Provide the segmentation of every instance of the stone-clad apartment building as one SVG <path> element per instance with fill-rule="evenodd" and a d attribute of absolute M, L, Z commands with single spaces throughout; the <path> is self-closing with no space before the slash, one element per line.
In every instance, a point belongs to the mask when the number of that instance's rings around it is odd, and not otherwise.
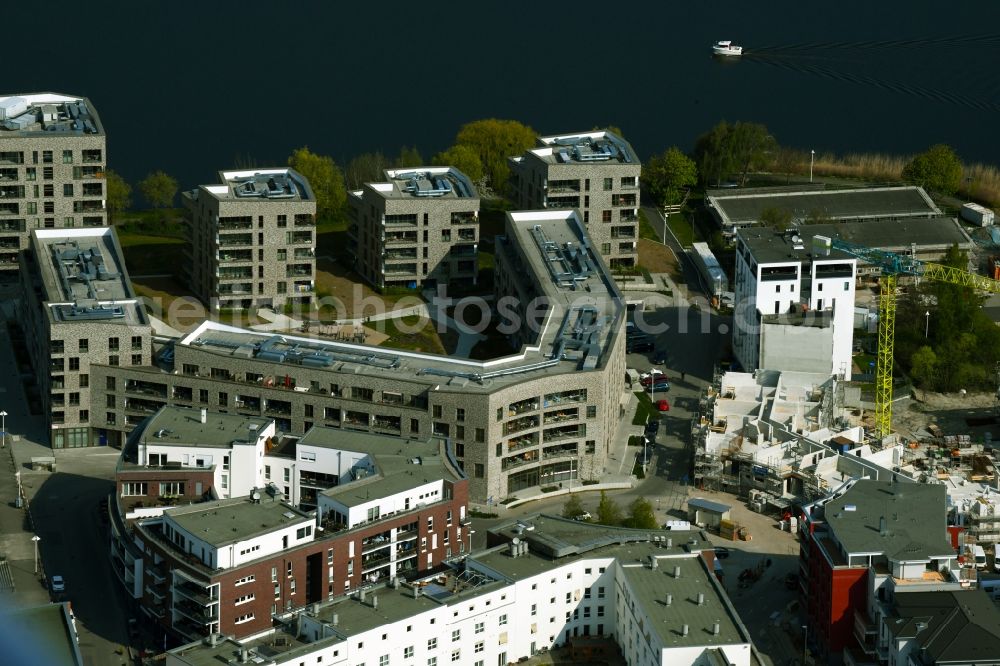
<path fill-rule="evenodd" d="M 288 304 L 310 305 L 315 289 L 315 225 L 316 201 L 308 181 L 300 174 L 288 168 L 220 172 L 221 184 L 200 186 L 183 194 L 182 200 L 189 213 L 190 255 L 187 260 L 191 290 L 214 312 L 224 309 L 246 309 L 258 307 L 281 308 Z"/>
<path fill-rule="evenodd" d="M 349 193 L 348 199 L 351 218 L 350 235 L 355 253 L 356 269 L 363 278 L 376 287 L 425 285 L 433 287 L 438 283 L 476 282 L 478 272 L 479 213 L 480 200 L 477 192 L 466 175 L 452 167 L 419 167 L 385 171 L 386 182 L 364 184 L 363 189 Z"/>
<path fill-rule="evenodd" d="M 94 370 L 91 425 L 118 445 L 125 434 L 166 403 L 274 419 L 279 431 L 299 435 L 318 425 L 416 438 L 437 437 L 450 439 L 456 460 L 469 477 L 469 496 L 478 501 L 499 500 L 527 487 L 597 477 L 602 473 L 621 414 L 625 371 L 624 329 L 625 307 L 620 293 L 575 211 L 509 212 L 506 236 L 497 243 L 497 304 L 506 320 L 513 320 L 518 350 L 505 357 L 482 361 L 246 330 L 207 321 L 175 344 L 172 362 L 143 367 L 103 366 Z M 515 320 L 533 311 L 541 313 L 534 328 Z"/>
<path fill-rule="evenodd" d="M 20 278 L 22 293 L 20 322 L 25 332 L 29 354 L 40 396 L 42 411 L 51 430 L 52 448 L 86 447 L 106 443 L 106 435 L 90 429 L 91 414 L 92 364 L 99 363 L 112 367 L 148 367 L 151 363 L 152 341 L 150 323 L 143 306 L 134 293 L 126 271 L 122 253 L 113 228 L 34 229 L 30 235 L 30 246 L 21 256 Z"/>
<path fill-rule="evenodd" d="M 605 130 L 553 136 L 539 137 L 537 147 L 510 159 L 512 195 L 521 209 L 580 209 L 593 244 L 612 269 L 636 266 L 637 260 L 640 160 L 629 143 L 613 132 Z"/>
<path fill-rule="evenodd" d="M 69 227 L 101 227 L 107 224 L 105 183 L 106 157 L 106 138 L 103 126 L 93 105 L 85 98 L 54 93 L 0 96 L 0 271 L 17 271 L 18 253 L 27 247 L 30 230 Z"/>

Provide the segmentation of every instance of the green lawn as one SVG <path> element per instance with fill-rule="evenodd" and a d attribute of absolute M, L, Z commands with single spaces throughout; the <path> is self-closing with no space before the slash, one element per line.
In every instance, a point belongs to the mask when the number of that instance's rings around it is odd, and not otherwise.
<path fill-rule="evenodd" d="M 643 425 L 651 419 L 656 417 L 656 411 L 652 403 L 650 396 L 644 391 L 637 391 L 635 394 L 639 401 L 635 415 L 632 422 L 633 425 Z"/>
<path fill-rule="evenodd" d="M 639 238 L 653 240 L 657 242 L 662 242 L 662 240 L 656 230 L 655 230 L 642 209 L 639 210 Z"/>
<path fill-rule="evenodd" d="M 682 247 L 690 247 L 695 241 L 694 231 L 691 224 L 683 213 L 676 213 L 668 216 L 668 225 L 670 229 L 677 238 Z"/>
<path fill-rule="evenodd" d="M 400 324 L 409 330 L 416 325 L 420 318 L 414 315 L 397 319 L 392 318 L 376 322 L 372 322 L 368 325 L 385 333 L 389 338 L 382 342 L 381 346 L 399 349 L 440 354 L 445 354 L 444 347 L 436 330 L 436 323 L 432 320 L 428 320 L 422 329 L 415 332 L 404 332 L 400 330 Z"/>

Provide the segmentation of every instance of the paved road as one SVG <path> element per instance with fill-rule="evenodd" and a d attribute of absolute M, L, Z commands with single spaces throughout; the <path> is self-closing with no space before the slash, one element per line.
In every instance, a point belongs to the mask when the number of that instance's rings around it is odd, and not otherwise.
<path fill-rule="evenodd" d="M 702 290 L 700 274 L 684 249 L 677 241 L 672 233 L 667 232 L 665 244 L 671 248 L 681 265 L 683 278 L 689 289 Z M 664 238 L 665 223 L 662 211 L 654 207 L 644 206 L 642 209 L 646 217 L 662 242 Z"/>

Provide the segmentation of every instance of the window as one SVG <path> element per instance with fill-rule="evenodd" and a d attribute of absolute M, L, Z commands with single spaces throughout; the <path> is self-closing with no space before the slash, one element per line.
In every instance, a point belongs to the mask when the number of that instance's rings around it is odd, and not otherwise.
<path fill-rule="evenodd" d="M 465 421 L 465 408 L 456 408 L 456 420 L 460 422 Z"/>
<path fill-rule="evenodd" d="M 72 406 L 78 406 L 80 403 L 80 392 L 70 392 L 68 398 L 68 404 Z"/>
<path fill-rule="evenodd" d="M 603 178 L 603 191 L 610 191 L 613 187 L 613 178 Z"/>
<path fill-rule="evenodd" d="M 612 222 L 612 210 L 602 210 L 602 221 L 607 223 Z"/>
<path fill-rule="evenodd" d="M 277 581 L 277 568 L 276 566 L 272 566 L 271 571 L 271 579 L 272 583 Z M 276 591 L 276 596 L 277 594 L 277 589 Z"/>
<path fill-rule="evenodd" d="M 73 197 L 74 191 L 73 184 L 67 183 L 63 185 L 63 195 L 67 197 Z"/>
<path fill-rule="evenodd" d="M 85 353 L 89 352 L 89 339 L 79 339 L 78 344 L 78 348 L 80 353 Z"/>
<path fill-rule="evenodd" d="M 434 405 L 432 408 L 434 418 L 442 418 L 442 406 L 438 405 Z"/>
<path fill-rule="evenodd" d="M 181 496 L 185 494 L 185 483 L 182 481 L 173 481 L 169 482 L 159 482 L 159 494 L 161 497 L 168 496 Z"/>
<path fill-rule="evenodd" d="M 508 616 L 506 614 L 502 614 L 499 618 L 499 626 L 503 626 L 507 625 L 507 620 Z"/>
<path fill-rule="evenodd" d="M 72 164 L 73 160 L 73 150 L 62 150 L 62 162 L 65 164 Z"/>
<path fill-rule="evenodd" d="M 433 650 L 437 648 L 437 640 L 436 638 L 432 638 L 427 641 L 427 650 L 429 651 Z"/>
<path fill-rule="evenodd" d="M 480 443 L 485 442 L 485 429 L 481 428 L 475 428 L 475 441 Z"/>
<path fill-rule="evenodd" d="M 451 654 L 451 662 L 456 662 L 460 661 L 460 650 L 453 650 Z"/>
<path fill-rule="evenodd" d="M 134 366 L 142 365 L 143 358 L 141 354 L 131 354 L 131 364 Z"/>
<path fill-rule="evenodd" d="M 480 641 L 475 643 L 474 650 L 475 653 L 480 653 L 484 651 L 484 641 Z"/>
<path fill-rule="evenodd" d="M 89 418 L 89 410 L 79 410 L 79 416 L 78 418 L 80 422 L 85 422 L 90 419 Z"/>
<path fill-rule="evenodd" d="M 142 336 L 131 336 L 131 348 L 134 350 L 138 349 L 142 350 Z"/>
<path fill-rule="evenodd" d="M 119 337 L 110 337 L 108 340 L 108 347 L 109 351 L 115 352 L 119 351 Z"/>
<path fill-rule="evenodd" d="M 290 577 L 291 576 L 293 575 L 293 566 L 292 562 L 287 562 L 286 571 L 286 575 Z"/>
<path fill-rule="evenodd" d="M 428 516 L 427 521 L 427 531 L 429 532 L 433 532 L 434 528 L 434 521 L 433 516 Z"/>
<path fill-rule="evenodd" d="M 37 173 L 36 168 L 32 167 L 25 168 L 25 179 L 28 181 L 35 181 L 37 178 Z"/>
<path fill-rule="evenodd" d="M 277 215 L 277 228 L 283 228 L 287 227 L 287 215 Z"/>
<path fill-rule="evenodd" d="M 119 366 L 119 356 L 117 355 L 110 355 L 109 358 L 108 364 L 111 366 Z"/>
<path fill-rule="evenodd" d="M 241 605 L 249 602 L 255 599 L 255 593 L 250 593 L 236 598 L 233 605 Z"/>
<path fill-rule="evenodd" d="M 209 391 L 206 389 L 199 389 L 199 402 L 206 404 L 209 402 Z"/>
<path fill-rule="evenodd" d="M 483 633 L 485 630 L 485 622 L 478 622 L 476 623 L 475 624 L 475 633 L 478 634 Z"/>
<path fill-rule="evenodd" d="M 587 418 L 595 418 L 597 415 L 597 407 L 594 405 L 587 405 Z"/>
<path fill-rule="evenodd" d="M 79 371 L 79 363 L 80 359 L 77 357 L 70 357 L 69 360 L 69 371 Z"/>
<path fill-rule="evenodd" d="M 452 642 L 458 641 L 460 640 L 461 632 L 460 628 L 452 631 L 451 638 Z"/>
<path fill-rule="evenodd" d="M 116 412 L 106 412 L 106 423 L 109 425 L 116 425 Z"/>
<path fill-rule="evenodd" d="M 270 465 L 265 465 L 265 479 L 271 480 L 271 469 Z"/>
<path fill-rule="evenodd" d="M 252 621 L 255 617 L 253 613 L 250 613 L 240 616 L 235 619 L 234 624 L 241 624 Z"/>
<path fill-rule="evenodd" d="M 437 658 L 435 657 L 429 657 L 427 661 L 427 666 L 437 666 Z"/>
<path fill-rule="evenodd" d="M 280 261 L 286 261 L 287 259 L 287 250 L 283 248 L 277 250 L 277 260 Z"/>
<path fill-rule="evenodd" d="M 42 151 L 42 162 L 48 164 L 53 163 L 53 151 L 49 150 L 44 150 L 46 151 Z"/>
<path fill-rule="evenodd" d="M 602 243 L 601 246 L 601 253 L 604 254 L 610 254 L 611 252 L 611 244 L 609 243 Z"/>
<path fill-rule="evenodd" d="M 843 290 L 845 291 L 849 291 L 850 285 L 849 281 L 845 281 L 843 286 Z"/>
<path fill-rule="evenodd" d="M 106 408 L 113 409 L 117 407 L 116 399 L 114 395 L 106 395 Z"/>
<path fill-rule="evenodd" d="M 239 579 L 235 581 L 234 586 L 238 586 L 250 583 L 255 582 L 256 578 L 255 575 L 250 575 Z"/>
<path fill-rule="evenodd" d="M 148 486 L 146 482 L 123 482 L 121 495 L 122 497 L 139 496 L 146 496 L 148 493 Z"/>
<path fill-rule="evenodd" d="M 601 586 L 599 587 L 598 588 L 598 598 L 601 599 L 605 598 L 605 587 Z"/>

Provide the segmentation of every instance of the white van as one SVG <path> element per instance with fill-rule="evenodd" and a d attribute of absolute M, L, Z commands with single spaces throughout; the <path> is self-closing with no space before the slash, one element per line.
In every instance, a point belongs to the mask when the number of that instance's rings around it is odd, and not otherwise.
<path fill-rule="evenodd" d="M 972 553 L 976 569 L 982 570 L 986 568 L 987 564 L 986 554 L 983 546 L 977 544 L 972 546 Z"/>
<path fill-rule="evenodd" d="M 691 525 L 689 521 L 683 520 L 670 520 L 663 525 L 663 529 L 669 531 L 691 531 Z"/>

